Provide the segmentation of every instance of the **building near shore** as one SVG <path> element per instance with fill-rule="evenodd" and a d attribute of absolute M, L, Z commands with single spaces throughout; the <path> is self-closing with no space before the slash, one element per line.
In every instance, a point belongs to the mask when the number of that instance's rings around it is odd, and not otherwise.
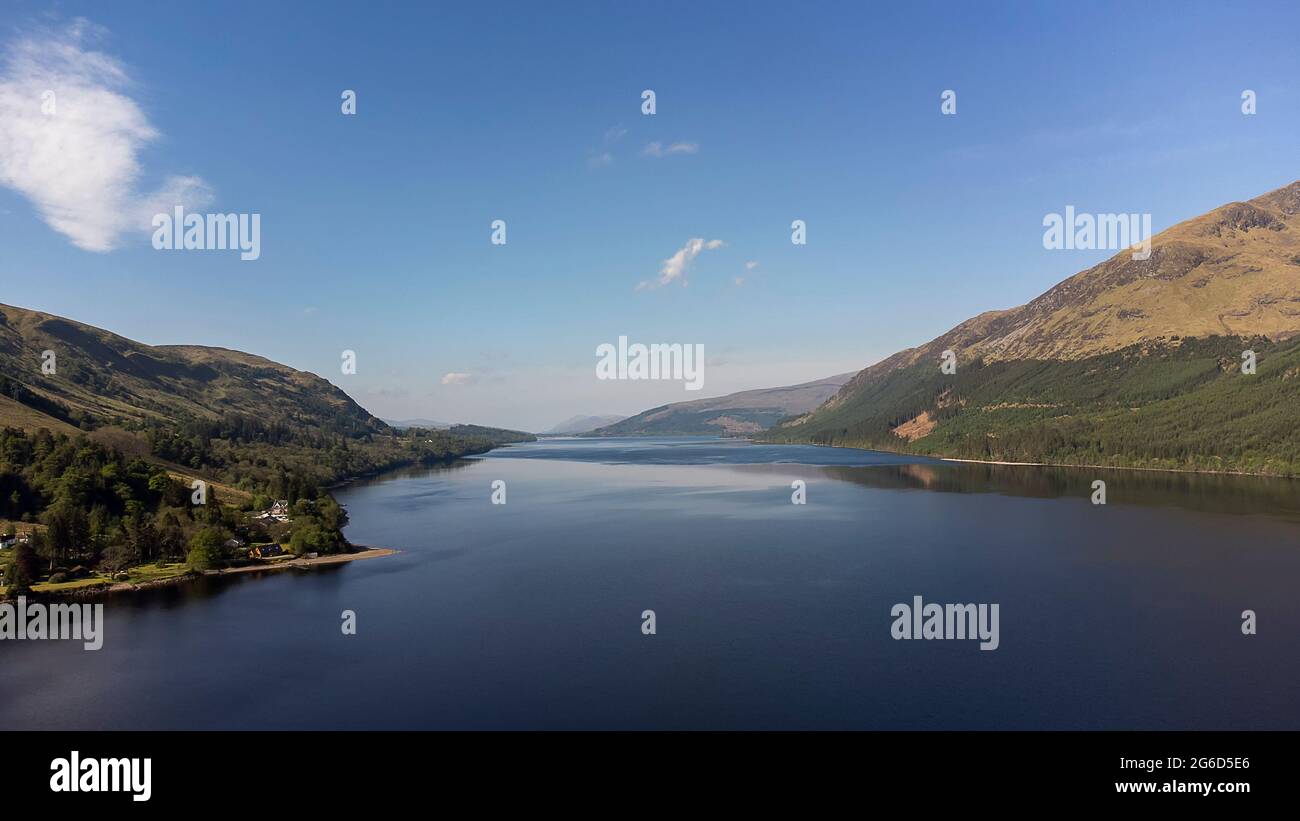
<path fill-rule="evenodd" d="M 271 543 L 263 545 L 256 545 L 249 549 L 249 556 L 252 558 L 269 558 L 284 555 L 284 548 L 278 543 Z"/>

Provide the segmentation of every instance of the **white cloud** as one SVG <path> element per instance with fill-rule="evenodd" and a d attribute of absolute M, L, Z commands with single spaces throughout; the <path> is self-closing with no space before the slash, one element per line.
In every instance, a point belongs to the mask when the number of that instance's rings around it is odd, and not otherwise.
<path fill-rule="evenodd" d="M 755 270 L 759 266 L 759 262 L 755 261 L 745 261 L 745 267 L 747 271 Z"/>
<path fill-rule="evenodd" d="M 609 150 L 597 148 L 590 151 L 587 160 L 588 169 L 597 169 L 607 167 L 614 163 L 614 156 Z M 606 130 L 603 135 L 602 142 L 604 146 L 612 146 L 617 143 L 628 133 L 628 129 L 618 124 Z"/>
<path fill-rule="evenodd" d="M 441 377 L 441 385 L 459 385 L 468 383 L 472 379 L 472 374 L 468 373 L 450 372 Z"/>
<path fill-rule="evenodd" d="M 27 196 L 46 223 L 83 250 L 102 252 L 115 248 L 123 232 L 149 232 L 151 216 L 180 204 L 193 209 L 211 200 L 206 184 L 197 177 L 170 176 L 155 193 L 139 193 L 136 185 L 141 173 L 138 153 L 159 135 L 134 100 L 122 93 L 132 84 L 124 68 L 114 57 L 86 48 L 85 43 L 103 35 L 101 30 L 81 18 L 62 30 L 30 34 L 8 44 L 0 68 L 0 183 Z"/>
<path fill-rule="evenodd" d="M 646 145 L 642 152 L 644 156 L 661 157 L 677 154 L 696 154 L 699 149 L 698 143 L 682 142 L 673 143 L 666 146 L 662 142 L 655 141 Z"/>
<path fill-rule="evenodd" d="M 663 262 L 658 279 L 639 283 L 636 290 L 655 288 L 680 280 L 685 285 L 684 275 L 689 264 L 701 253 L 706 250 L 713 250 L 723 246 L 724 241 L 716 239 L 707 241 L 701 238 L 690 238 L 684 246 Z"/>

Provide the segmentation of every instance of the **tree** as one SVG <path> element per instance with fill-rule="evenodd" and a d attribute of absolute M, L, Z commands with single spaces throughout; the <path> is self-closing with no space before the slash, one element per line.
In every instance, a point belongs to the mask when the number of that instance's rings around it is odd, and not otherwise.
<path fill-rule="evenodd" d="M 180 559 L 186 547 L 184 531 L 180 522 L 180 518 L 175 510 L 162 510 L 157 514 L 155 528 L 158 535 L 158 542 L 161 555 L 168 559 Z"/>
<path fill-rule="evenodd" d="M 140 556 L 135 550 L 133 545 L 127 538 L 122 528 L 118 527 L 112 537 L 113 541 L 104 551 L 101 563 L 103 567 L 111 573 L 125 570 L 140 563 Z"/>
<path fill-rule="evenodd" d="M 185 485 L 172 479 L 166 472 L 160 472 L 151 476 L 148 483 L 149 491 L 160 498 L 160 503 L 165 506 L 178 507 L 186 503 L 189 497 L 189 493 Z"/>
<path fill-rule="evenodd" d="M 208 485 L 206 493 L 206 498 L 205 509 L 203 515 L 206 519 L 207 523 L 213 525 L 221 525 L 223 518 L 223 508 L 218 499 L 216 487 Z M 196 514 L 195 519 L 200 518 Z"/>
<path fill-rule="evenodd" d="M 89 526 L 88 519 L 83 509 L 66 496 L 54 505 L 47 509 L 41 518 L 47 526 L 46 541 L 50 568 L 52 571 L 61 558 L 78 555 L 89 539 Z"/>
<path fill-rule="evenodd" d="M 348 519 L 346 511 L 330 497 L 326 496 L 317 501 L 318 513 L 324 527 L 334 531 L 340 531 L 347 523 Z"/>
<path fill-rule="evenodd" d="M 99 503 L 93 507 L 88 518 L 89 535 L 92 552 L 97 552 L 108 534 L 112 524 L 112 516 L 105 504 Z"/>
<path fill-rule="evenodd" d="M 13 559 L 8 572 L 6 582 L 6 593 L 10 597 L 29 594 L 36 575 L 37 557 L 31 545 L 24 543 L 20 543 L 15 547 Z"/>
<path fill-rule="evenodd" d="M 192 570 L 207 570 L 218 566 L 224 562 L 224 534 L 218 529 L 211 527 L 205 527 L 196 533 L 190 540 L 187 563 Z"/>
<path fill-rule="evenodd" d="M 304 519 L 294 525 L 290 540 L 290 551 L 299 556 L 312 552 L 326 552 L 328 543 L 320 527 L 313 521 Z"/>
<path fill-rule="evenodd" d="M 157 535 L 153 520 L 153 516 L 146 513 L 141 505 L 133 502 L 130 506 L 130 514 L 125 522 L 127 537 L 133 552 L 137 556 L 139 561 L 146 562 L 154 560 L 157 554 L 158 544 Z"/>

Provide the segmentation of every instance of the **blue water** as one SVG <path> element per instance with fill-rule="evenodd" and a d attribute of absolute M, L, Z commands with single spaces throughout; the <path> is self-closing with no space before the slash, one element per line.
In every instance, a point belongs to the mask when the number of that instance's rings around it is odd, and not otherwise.
<path fill-rule="evenodd" d="M 595 439 L 572 437 L 554 438 L 518 445 L 492 453 L 488 458 L 539 459 L 562 461 L 596 462 L 607 464 L 695 465 L 720 463 L 738 465 L 761 464 L 803 464 L 813 466 L 862 466 L 920 464 L 940 464 L 939 460 L 873 451 L 805 445 L 768 445 L 735 438 L 684 437 L 615 437 Z"/>
<path fill-rule="evenodd" d="M 337 495 L 351 513 L 350 539 L 403 552 L 326 570 L 220 580 L 109 599 L 104 649 L 87 653 L 71 642 L 0 642 L 0 728 L 1300 728 L 1294 684 L 1300 669 L 1300 500 L 1295 483 L 1242 478 L 964 465 L 859 451 L 701 439 L 556 439 L 514 446 L 435 470 L 408 471 L 350 487 Z M 918 595 L 937 603 L 998 603 L 1001 646 L 986 652 L 973 641 L 901 641 L 891 638 L 891 607 Z M 1241 635 L 1241 612 L 1257 611 L 1258 635 Z M 1107 505 L 1090 504 L 1091 482 L 1107 481 Z M 356 611 L 358 635 L 340 632 L 343 610 Z M 641 613 L 655 610 L 657 634 L 643 636 Z M 490 503 L 496 480 L 506 482 L 506 505 Z M 807 504 L 790 503 L 796 479 L 806 486 Z"/>

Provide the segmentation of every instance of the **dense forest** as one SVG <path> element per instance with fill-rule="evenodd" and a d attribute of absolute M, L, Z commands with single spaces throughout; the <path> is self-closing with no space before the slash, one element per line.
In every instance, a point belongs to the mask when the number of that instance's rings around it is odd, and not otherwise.
<path fill-rule="evenodd" d="M 277 533 L 254 522 L 246 513 L 264 503 L 267 497 L 252 497 L 241 505 L 225 504 L 214 486 L 206 486 L 201 494 L 156 464 L 126 455 L 84 437 L 8 428 L 0 431 L 0 512 L 8 522 L 4 536 L 16 536 L 20 525 L 41 525 L 23 528 L 30 540 L 13 546 L 4 578 L 9 595 L 21 594 L 42 577 L 55 584 L 88 576 L 92 569 L 111 576 L 137 566 L 168 562 L 185 562 L 194 569 L 208 569 L 239 558 L 233 546 L 285 537 L 296 552 L 334 552 L 347 546 L 341 532 L 347 514 L 327 495 L 320 495 L 313 489 L 294 498 L 292 525 Z"/>
<path fill-rule="evenodd" d="M 329 426 L 289 416 L 262 418 L 242 413 L 226 413 L 217 418 L 184 418 L 176 423 L 157 422 L 123 423 L 123 429 L 146 437 L 151 454 L 159 459 L 188 469 L 203 470 L 221 482 L 251 493 L 263 492 L 275 498 L 315 498 L 318 489 L 354 477 L 368 475 L 397 467 L 442 461 L 464 455 L 484 452 L 499 444 L 531 438 L 528 434 L 476 426 L 457 426 L 449 430 L 403 429 L 386 428 L 380 431 L 344 424 Z"/>
<path fill-rule="evenodd" d="M 7 596 L 23 594 L 39 581 L 58 584 L 99 574 L 111 578 L 142 566 L 181 562 L 193 570 L 204 570 L 247 559 L 246 546 L 261 543 L 285 544 L 293 554 L 340 552 L 350 547 L 342 532 L 347 515 L 324 488 L 352 477 L 404 465 L 433 462 L 484 451 L 502 442 L 523 440 L 527 435 L 487 428 L 435 431 L 418 429 L 359 435 L 297 428 L 290 420 L 265 421 L 240 414 L 169 429 L 159 425 L 140 428 L 151 453 L 132 457 L 85 434 L 74 435 L 9 428 L 0 429 L 0 518 L 5 536 L 27 535 L 0 559 Z M 256 519 L 252 513 L 269 508 L 275 499 L 289 502 L 288 522 Z M 169 462 L 210 478 L 201 492 L 166 467 Z M 215 482 L 238 490 L 237 498 L 224 499 Z"/>

